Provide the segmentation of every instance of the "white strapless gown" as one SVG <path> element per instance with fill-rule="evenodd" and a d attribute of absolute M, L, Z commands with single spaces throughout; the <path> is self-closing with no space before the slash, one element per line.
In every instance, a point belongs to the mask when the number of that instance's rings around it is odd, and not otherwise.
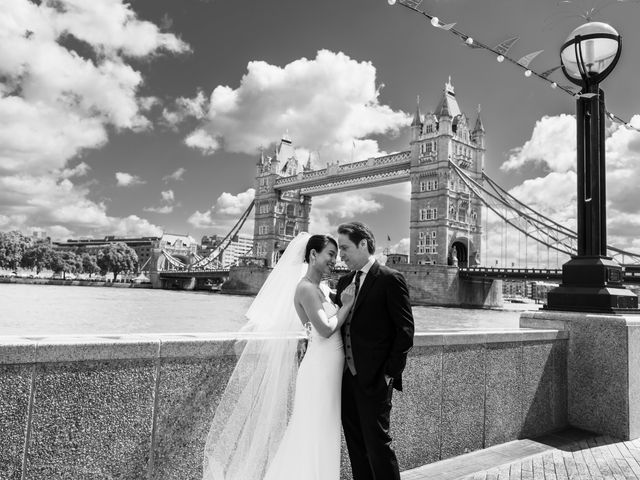
<path fill-rule="evenodd" d="M 264 479 L 267 480 L 338 480 L 340 476 L 341 391 L 344 357 L 343 345 L 340 331 L 335 332 L 329 339 L 322 336 L 311 326 L 307 349 L 298 371 L 292 414 L 281 443 Z M 326 302 L 323 306 L 329 316 L 334 315 L 336 310 L 333 304 Z"/>

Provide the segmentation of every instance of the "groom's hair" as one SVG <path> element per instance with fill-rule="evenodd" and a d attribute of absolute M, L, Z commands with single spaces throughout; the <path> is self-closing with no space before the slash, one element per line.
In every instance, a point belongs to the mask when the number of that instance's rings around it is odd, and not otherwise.
<path fill-rule="evenodd" d="M 337 249 L 338 247 L 336 240 L 332 237 L 328 235 L 312 235 L 309 239 L 306 246 L 304 259 L 307 264 L 309 262 L 310 254 L 311 250 L 315 250 L 317 253 L 321 253 L 328 244 L 332 243 Z"/>
<path fill-rule="evenodd" d="M 339 225 L 337 233 L 347 235 L 352 242 L 357 246 L 363 239 L 367 241 L 367 247 L 370 254 L 375 254 L 375 238 L 370 228 L 366 225 L 356 221 Z"/>

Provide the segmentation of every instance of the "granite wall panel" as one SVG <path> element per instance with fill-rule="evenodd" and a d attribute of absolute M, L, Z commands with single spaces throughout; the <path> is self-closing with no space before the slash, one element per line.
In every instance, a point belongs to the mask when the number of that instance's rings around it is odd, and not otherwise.
<path fill-rule="evenodd" d="M 498 344 L 488 344 L 486 350 L 486 390 L 484 428 L 485 428 L 484 443 L 484 448 L 517 439 L 522 429 L 523 423 L 523 408 L 521 395 L 523 370 L 522 359 L 522 343 L 500 343 Z"/>
<path fill-rule="evenodd" d="M 160 382 L 157 409 L 153 479 L 162 480 L 179 479 L 184 480 L 201 479 L 204 447 L 214 413 L 236 362 L 235 356 L 223 356 L 204 359 L 170 359 L 161 361 Z"/>
<path fill-rule="evenodd" d="M 0 479 L 7 480 L 21 480 L 25 438 L 28 416 L 30 389 L 34 365 L 29 364 L 21 365 L 0 365 L 0 468 Z"/>
<path fill-rule="evenodd" d="M 442 380 L 443 388 L 442 398 L 441 443 L 441 459 L 447 458 L 479 449 L 483 447 L 484 413 L 485 381 L 485 372 L 484 345 L 455 345 L 444 347 Z"/>
<path fill-rule="evenodd" d="M 403 392 L 394 391 L 392 399 L 393 405 L 391 423 L 391 434 L 394 441 L 393 445 L 397 455 L 401 470 L 415 468 L 421 465 L 439 460 L 441 437 L 440 426 L 441 418 L 442 378 L 442 347 L 424 347 L 410 352 L 403 377 Z"/>
<path fill-rule="evenodd" d="M 565 347 L 554 342 L 531 342 L 523 345 L 523 378 L 522 403 L 524 415 L 524 422 L 520 437 L 536 437 L 548 432 L 558 430 L 566 425 L 566 383 L 562 386 L 554 385 L 563 374 L 558 370 L 562 368 L 563 357 L 557 350 Z"/>
<path fill-rule="evenodd" d="M 149 459 L 155 374 L 153 360 L 120 360 L 116 362 L 102 361 L 38 364 L 37 370 L 30 443 L 28 449 L 26 479 L 126 479 L 137 480 L 145 478 Z"/>

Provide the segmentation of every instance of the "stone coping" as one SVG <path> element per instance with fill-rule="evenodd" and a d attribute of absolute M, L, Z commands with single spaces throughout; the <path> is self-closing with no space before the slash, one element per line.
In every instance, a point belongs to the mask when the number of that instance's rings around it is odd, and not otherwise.
<path fill-rule="evenodd" d="M 582 322 L 587 323 L 600 322 L 604 322 L 611 325 L 616 325 L 632 327 L 636 327 L 640 326 L 640 315 L 636 314 L 619 315 L 611 314 L 604 314 L 580 312 L 548 311 L 537 311 L 535 312 L 523 312 L 520 317 L 520 327 L 537 329 L 544 328 L 550 328 L 562 330 L 568 330 L 567 322 L 573 323 Z"/>
<path fill-rule="evenodd" d="M 0 336 L 0 364 L 19 364 L 57 362 L 118 360 L 123 359 L 196 358 L 218 356 L 236 356 L 236 341 L 252 338 L 267 338 L 245 333 L 228 332 L 223 333 L 147 334 L 64 335 L 22 336 Z M 523 328 L 518 329 L 449 330 L 416 333 L 413 345 L 420 347 L 542 341 L 567 340 L 569 332 L 565 330 Z M 293 335 L 291 339 L 301 339 L 304 337 Z"/>

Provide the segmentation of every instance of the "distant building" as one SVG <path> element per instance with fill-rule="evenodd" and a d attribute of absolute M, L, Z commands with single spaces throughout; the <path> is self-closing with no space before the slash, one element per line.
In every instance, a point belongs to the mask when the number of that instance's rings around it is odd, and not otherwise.
<path fill-rule="evenodd" d="M 70 239 L 60 242 L 53 242 L 54 247 L 63 248 L 79 248 L 83 247 L 87 249 L 96 249 L 114 243 L 124 243 L 133 249 L 136 253 L 138 257 L 138 270 L 148 270 L 147 264 L 152 254 L 153 249 L 158 247 L 160 243 L 160 237 L 136 237 L 106 236 L 102 239 Z"/>
<path fill-rule="evenodd" d="M 387 253 L 387 258 L 386 265 L 405 264 L 407 264 L 409 258 L 407 254 L 393 253 L 389 253 L 388 255 Z"/>
<path fill-rule="evenodd" d="M 32 239 L 35 243 L 46 242 L 50 242 L 50 238 L 47 236 L 46 231 L 42 230 L 34 230 L 32 233 Z"/>
<path fill-rule="evenodd" d="M 253 249 L 253 237 L 245 234 L 240 234 L 232 241 L 222 254 L 221 260 L 223 268 L 226 268 L 238 264 L 240 258 L 249 255 Z"/>

